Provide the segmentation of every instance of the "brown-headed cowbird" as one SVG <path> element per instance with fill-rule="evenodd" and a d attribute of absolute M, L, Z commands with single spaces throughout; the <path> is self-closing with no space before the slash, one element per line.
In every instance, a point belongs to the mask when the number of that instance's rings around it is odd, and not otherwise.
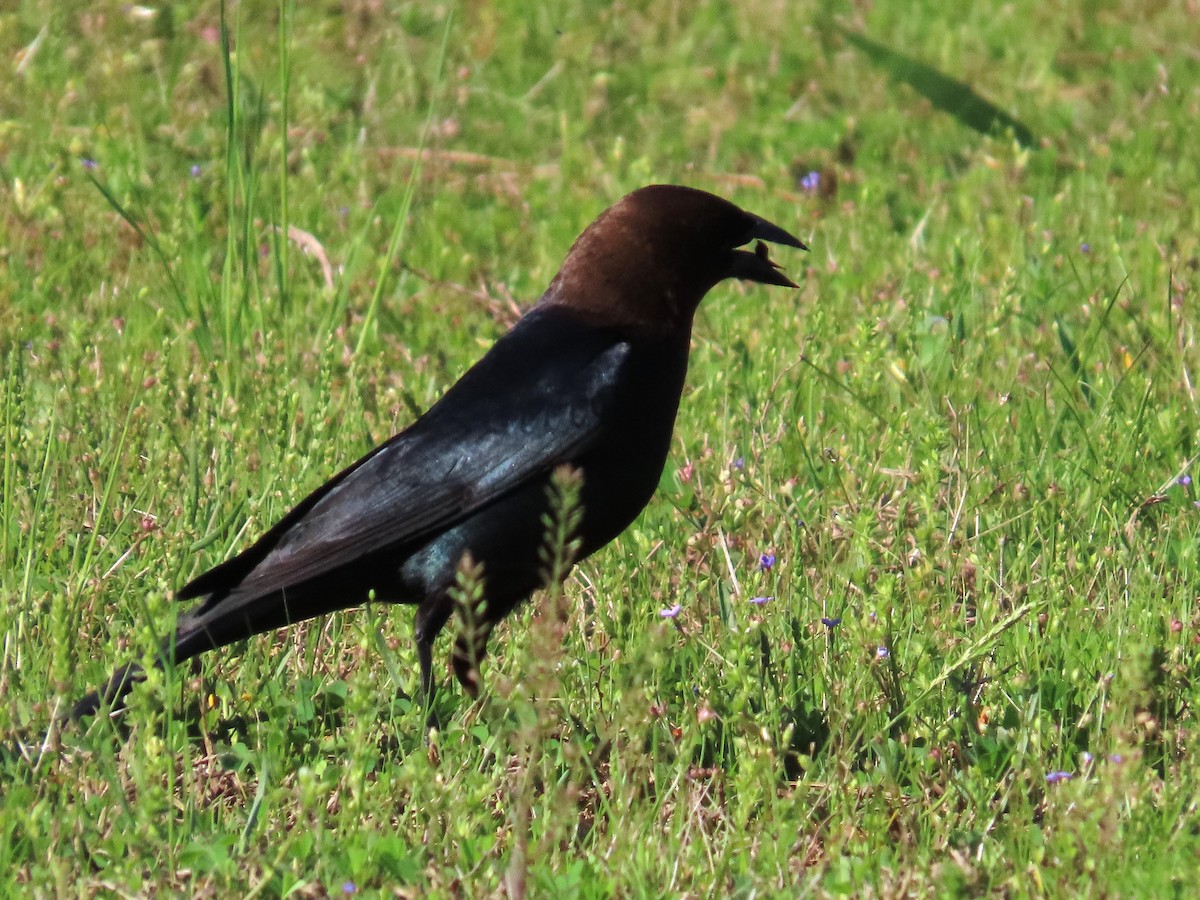
<path fill-rule="evenodd" d="M 485 603 L 474 626 L 461 632 L 452 657 L 456 676 L 469 694 L 477 693 L 476 664 L 496 623 L 541 586 L 547 578 L 543 558 L 552 474 L 565 463 L 581 473 L 577 560 L 586 557 L 619 535 L 647 504 L 663 471 L 686 373 L 693 317 L 700 301 L 713 286 L 728 277 L 795 288 L 770 259 L 762 240 L 806 249 L 799 239 L 773 224 L 707 192 L 679 186 L 652 185 L 633 192 L 608 209 L 580 235 L 540 301 L 416 422 L 316 489 L 247 550 L 192 580 L 177 593 L 180 599 L 205 598 L 199 607 L 180 617 L 175 633 L 161 645 L 159 663 L 180 662 L 253 635 L 374 599 L 417 606 L 415 634 L 425 697 L 432 695 L 432 643 L 454 610 L 452 590 L 465 555 L 481 566 Z M 118 703 L 144 672 L 133 663 L 116 671 L 103 689 L 80 700 L 72 711 L 77 718 Z M 756 240 L 755 250 L 738 249 Z"/>

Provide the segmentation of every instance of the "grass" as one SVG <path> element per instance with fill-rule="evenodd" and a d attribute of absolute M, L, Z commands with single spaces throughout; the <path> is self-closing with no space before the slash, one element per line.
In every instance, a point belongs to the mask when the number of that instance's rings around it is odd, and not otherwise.
<path fill-rule="evenodd" d="M 936 3 L 849 8 L 800 3 L 568 5 L 555 12 L 519 4 L 237 4 L 184 3 L 161 7 L 28 2 L 0 13 L 7 86 L 0 96 L 0 632 L 0 734 L 45 731 L 55 709 L 171 628 L 171 590 L 243 546 L 333 471 L 414 419 L 538 296 L 581 227 L 626 191 L 655 180 L 704 186 L 800 233 L 813 251 L 779 258 L 803 287 L 792 293 L 725 283 L 702 306 L 674 449 L 655 501 L 618 541 L 580 566 L 561 597 L 543 598 L 499 629 L 483 672 L 487 699 L 474 705 L 448 684 L 438 699 L 444 730 L 425 745 L 409 610 L 371 607 L 255 640 L 139 689 L 124 720 L 61 733 L 38 755 L 0 761 L 0 893 L 25 894 L 407 895 L 1185 895 L 1200 865 L 1195 676 L 1200 650 L 1196 449 L 1197 73 L 1182 36 L 1195 26 L 1182 4 L 982 4 L 949 15 Z M 1034 136 L 1030 148 L 972 127 L 990 105 Z M 976 118 L 955 115 L 954 97 L 971 96 Z"/>

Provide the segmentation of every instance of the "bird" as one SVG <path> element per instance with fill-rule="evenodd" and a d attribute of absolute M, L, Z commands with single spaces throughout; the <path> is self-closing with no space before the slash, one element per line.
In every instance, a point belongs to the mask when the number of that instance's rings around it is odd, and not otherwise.
<path fill-rule="evenodd" d="M 603 212 L 579 235 L 540 300 L 417 420 L 312 491 L 247 549 L 184 584 L 175 597 L 200 603 L 178 617 L 174 631 L 160 643 L 153 665 L 176 665 L 251 636 L 371 601 L 416 605 L 414 633 L 423 695 L 428 704 L 435 688 L 433 642 L 455 611 L 455 580 L 465 564 L 475 567 L 484 598 L 472 627 L 461 628 L 451 654 L 451 667 L 465 694 L 478 697 L 480 664 L 494 626 L 548 582 L 544 551 L 554 475 L 566 465 L 579 475 L 575 563 L 609 543 L 632 523 L 652 497 L 665 466 L 687 371 L 694 314 L 708 291 L 727 278 L 796 289 L 763 242 L 809 249 L 790 232 L 713 194 L 687 186 L 656 184 L 636 189 Z M 147 676 L 139 662 L 118 667 L 104 685 L 72 705 L 68 719 L 120 710 L 129 691 Z"/>

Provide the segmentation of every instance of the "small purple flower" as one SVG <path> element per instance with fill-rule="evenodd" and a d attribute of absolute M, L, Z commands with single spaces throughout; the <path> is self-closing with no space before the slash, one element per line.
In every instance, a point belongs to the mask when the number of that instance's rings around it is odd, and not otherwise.
<path fill-rule="evenodd" d="M 877 618 L 877 613 L 873 610 L 869 615 L 869 619 L 872 623 L 876 622 Z"/>
<path fill-rule="evenodd" d="M 202 173 L 202 167 L 198 164 L 193 164 L 190 168 L 190 174 L 192 178 L 199 178 Z"/>
<path fill-rule="evenodd" d="M 1091 248 L 1090 243 L 1086 242 L 1080 243 L 1080 251 L 1085 254 L 1089 254 L 1091 252 Z"/>
<path fill-rule="evenodd" d="M 772 553 L 764 553 L 760 556 L 759 563 L 759 568 L 763 571 L 768 571 L 772 569 L 776 562 L 776 556 Z"/>
<path fill-rule="evenodd" d="M 816 191 L 819 187 L 820 181 L 820 171 L 809 171 L 801 180 L 800 185 L 805 192 L 812 193 Z"/>
<path fill-rule="evenodd" d="M 98 163 L 93 159 L 89 158 L 85 158 L 80 161 L 85 170 L 91 171 L 97 169 Z"/>
<path fill-rule="evenodd" d="M 1082 762 L 1086 765 L 1091 765 L 1094 761 L 1094 757 L 1091 753 L 1084 751 L 1081 755 Z"/>
<path fill-rule="evenodd" d="M 731 468 L 739 471 L 744 469 L 745 463 L 744 457 L 740 456 L 733 460 L 731 464 Z"/>
<path fill-rule="evenodd" d="M 752 598 L 748 601 L 758 606 L 763 606 L 773 601 L 775 597 L 771 596 L 761 596 Z"/>
<path fill-rule="evenodd" d="M 356 894 L 358 891 L 356 884 L 351 881 L 345 881 L 342 886 L 342 893 L 348 895 Z"/>
<path fill-rule="evenodd" d="M 841 617 L 821 617 L 821 623 L 831 630 L 837 626 L 843 621 Z"/>
<path fill-rule="evenodd" d="M 885 659 L 889 658 L 890 654 L 889 649 L 885 646 L 877 646 L 876 657 L 879 659 Z"/>
<path fill-rule="evenodd" d="M 1046 774 L 1045 778 L 1046 782 L 1050 784 L 1056 784 L 1061 782 L 1070 780 L 1073 777 L 1072 774 L 1065 771 L 1057 771 Z"/>
<path fill-rule="evenodd" d="M 1109 761 L 1114 764 L 1119 765 L 1124 762 L 1124 757 L 1120 754 L 1112 754 L 1108 756 Z"/>
<path fill-rule="evenodd" d="M 1175 482 L 1179 485 L 1185 487 L 1189 486 L 1192 482 L 1192 476 L 1185 474 L 1180 476 Z"/>
<path fill-rule="evenodd" d="M 659 613 L 662 618 L 671 619 L 675 619 L 680 613 L 682 609 L 681 604 L 676 604 L 671 607 L 666 609 L 661 609 Z"/>

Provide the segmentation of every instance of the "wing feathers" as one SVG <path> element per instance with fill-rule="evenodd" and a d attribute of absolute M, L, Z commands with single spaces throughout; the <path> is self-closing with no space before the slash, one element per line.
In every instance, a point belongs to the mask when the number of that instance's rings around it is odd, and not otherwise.
<path fill-rule="evenodd" d="M 380 550 L 411 544 L 458 521 L 523 484 L 578 456 L 596 437 L 630 349 L 628 343 L 598 337 L 595 330 L 564 335 L 547 361 L 545 328 L 563 325 L 531 314 L 525 321 L 541 355 L 525 353 L 520 328 L 511 332 L 419 421 L 363 458 L 307 498 L 246 552 L 199 577 L 179 591 L 180 598 L 210 595 L 210 603 L 233 591 L 246 599 L 298 585 Z M 535 377 L 512 379 L 514 353 L 530 357 L 525 369 Z M 489 371 L 494 368 L 509 373 L 508 392 L 498 392 Z"/>

